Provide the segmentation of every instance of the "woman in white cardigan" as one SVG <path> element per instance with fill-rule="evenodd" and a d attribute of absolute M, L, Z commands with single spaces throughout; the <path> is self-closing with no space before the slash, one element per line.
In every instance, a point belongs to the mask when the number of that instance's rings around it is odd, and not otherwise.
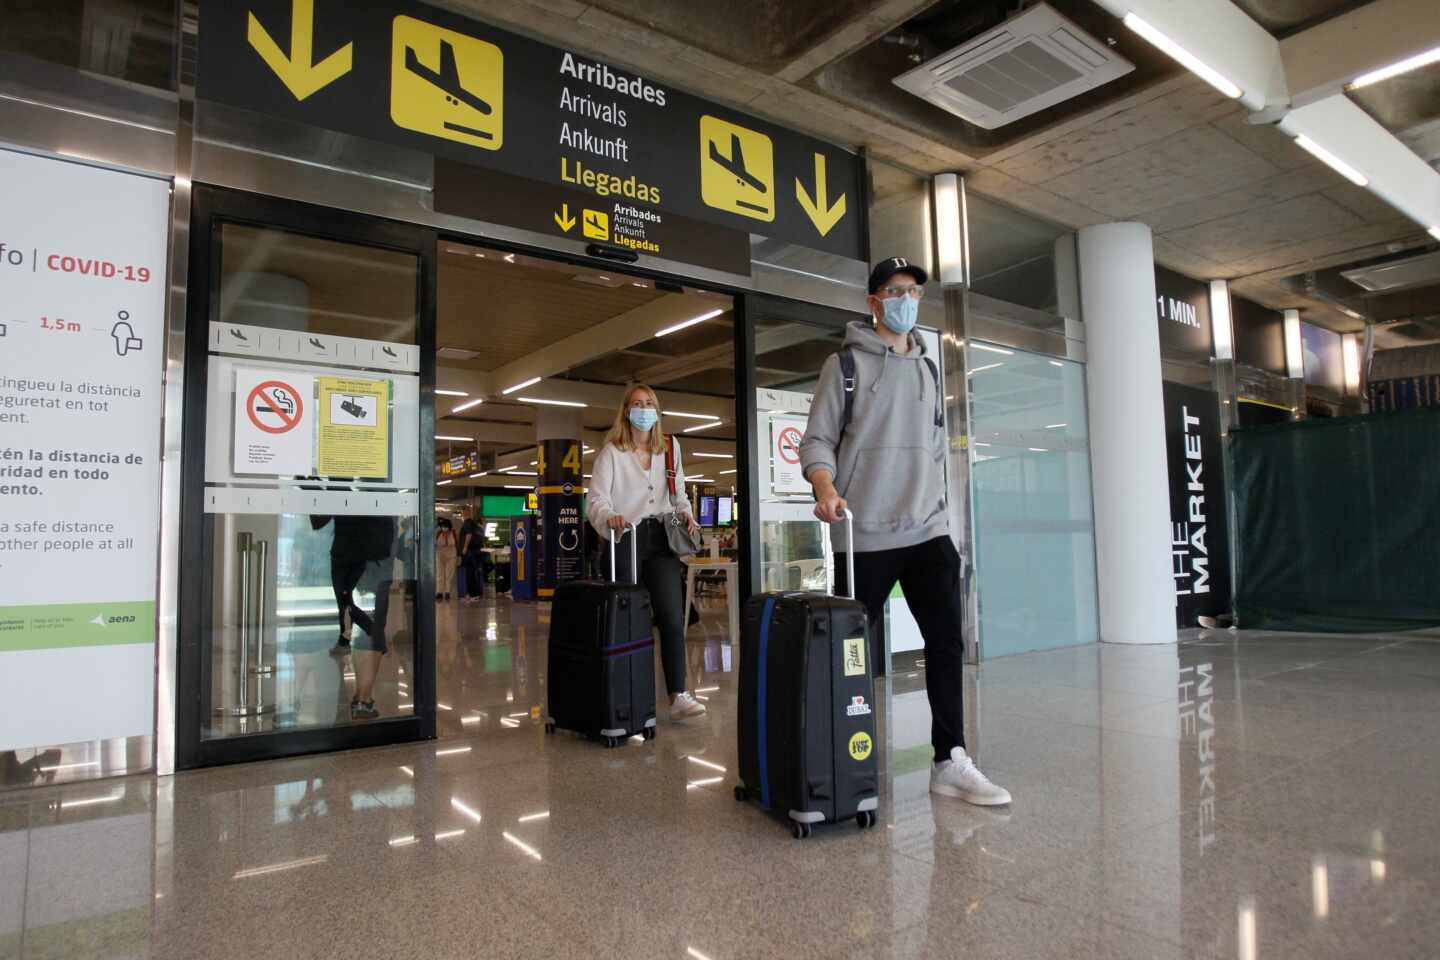
<path fill-rule="evenodd" d="M 630 386 L 595 463 L 588 491 L 587 518 L 599 535 L 607 540 L 633 523 L 641 583 L 646 587 L 660 634 L 661 661 L 670 702 L 671 720 L 685 720 L 704 716 L 707 710 L 686 687 L 685 633 L 686 617 L 683 608 L 682 563 L 670 548 L 662 518 L 672 512 L 683 515 L 692 533 L 699 531 L 685 491 L 679 444 L 662 432 L 660 406 L 655 391 L 642 383 Z M 618 579 L 630 581 L 629 550 L 617 548 Z M 671 454 L 672 470 L 667 470 L 667 443 Z"/>

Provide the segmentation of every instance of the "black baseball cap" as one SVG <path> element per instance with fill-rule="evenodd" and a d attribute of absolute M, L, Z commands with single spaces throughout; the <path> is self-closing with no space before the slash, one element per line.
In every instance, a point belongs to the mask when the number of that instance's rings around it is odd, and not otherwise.
<path fill-rule="evenodd" d="M 916 283 L 922 285 L 928 281 L 928 273 L 921 267 L 913 264 L 904 257 L 893 257 L 878 262 L 873 268 L 869 278 L 868 287 L 868 293 L 872 295 L 881 287 L 885 285 L 896 273 L 905 273 L 913 277 Z"/>

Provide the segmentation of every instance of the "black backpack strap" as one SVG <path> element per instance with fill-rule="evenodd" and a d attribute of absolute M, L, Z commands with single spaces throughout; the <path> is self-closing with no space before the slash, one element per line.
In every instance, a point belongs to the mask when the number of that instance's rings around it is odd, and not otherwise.
<path fill-rule="evenodd" d="M 943 398 L 941 390 L 940 376 L 937 365 L 930 357 L 926 356 L 924 360 L 930 371 L 935 384 L 936 395 L 935 427 L 944 427 L 943 410 Z"/>
<path fill-rule="evenodd" d="M 841 422 L 837 437 L 836 446 L 838 448 L 853 417 L 854 396 L 857 385 L 857 371 L 853 348 L 847 346 L 837 353 L 842 374 L 843 410 Z"/>

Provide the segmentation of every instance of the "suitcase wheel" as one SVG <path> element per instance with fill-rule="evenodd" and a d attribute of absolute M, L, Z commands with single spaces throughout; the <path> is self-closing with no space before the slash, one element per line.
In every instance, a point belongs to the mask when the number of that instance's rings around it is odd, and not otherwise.
<path fill-rule="evenodd" d="M 856 816 L 857 828 L 862 829 L 870 828 L 875 826 L 878 820 L 876 813 L 873 811 L 860 811 Z"/>
<path fill-rule="evenodd" d="M 791 828 L 792 837 L 798 840 L 810 837 L 812 833 L 812 829 L 810 824 L 797 821 L 792 821 Z"/>
<path fill-rule="evenodd" d="M 744 802 L 748 800 L 748 792 L 744 786 L 737 784 L 734 788 L 734 793 L 735 799 L 739 802 Z"/>
<path fill-rule="evenodd" d="M 611 736 L 606 736 L 604 739 L 605 748 L 617 748 L 622 742 L 622 738 Z"/>
<path fill-rule="evenodd" d="M 651 741 L 655 739 L 656 735 L 656 727 L 648 727 L 643 730 L 642 735 L 646 741 Z"/>
<path fill-rule="evenodd" d="M 556 732 L 556 724 L 552 721 L 547 721 L 545 725 L 545 733 L 552 735 Z"/>

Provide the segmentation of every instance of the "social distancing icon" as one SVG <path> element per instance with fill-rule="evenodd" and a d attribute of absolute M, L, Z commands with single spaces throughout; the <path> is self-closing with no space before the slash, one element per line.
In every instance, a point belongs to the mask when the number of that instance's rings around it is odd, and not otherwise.
<path fill-rule="evenodd" d="M 769 223 L 775 219 L 774 149 L 772 140 L 766 135 L 705 114 L 700 120 L 701 199 L 707 206 Z"/>
<path fill-rule="evenodd" d="M 399 127 L 489 150 L 499 150 L 503 143 L 504 54 L 497 45 L 406 16 L 397 16 L 393 23 L 391 78 L 391 119 Z"/>
<path fill-rule="evenodd" d="M 583 213 L 583 219 L 582 230 L 585 237 L 601 241 L 608 241 L 610 237 L 610 224 L 608 212 L 586 209 Z"/>

